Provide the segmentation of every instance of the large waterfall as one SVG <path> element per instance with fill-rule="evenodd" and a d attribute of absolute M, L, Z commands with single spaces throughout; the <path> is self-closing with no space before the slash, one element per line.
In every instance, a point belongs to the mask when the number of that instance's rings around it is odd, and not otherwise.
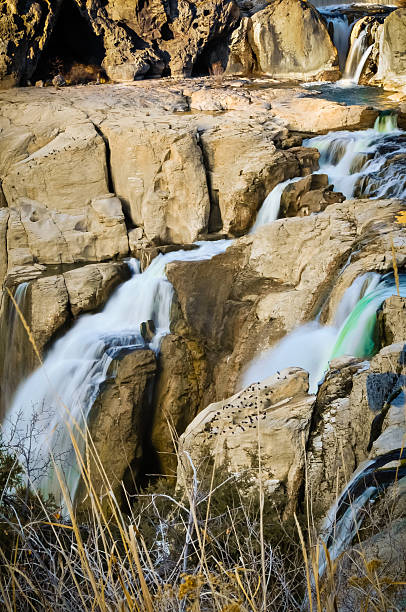
<path fill-rule="evenodd" d="M 43 365 L 26 380 L 18 390 L 3 426 L 3 435 L 18 442 L 28 436 L 34 421 L 36 425 L 30 468 L 32 475 L 47 463 L 49 453 L 53 453 L 55 459 L 63 470 L 68 487 L 73 498 L 79 478 L 69 430 L 82 429 L 92 406 L 107 375 L 111 362 L 125 352 L 146 347 L 140 332 L 140 324 L 151 319 L 155 323 L 156 333 L 149 347 L 157 351 L 162 337 L 169 333 L 172 296 L 173 290 L 165 275 L 165 264 L 174 261 L 194 261 L 208 259 L 222 252 L 230 245 L 232 241 L 219 241 L 198 243 L 196 249 L 188 251 L 181 250 L 157 256 L 141 275 L 137 262 L 131 262 L 133 276 L 116 290 L 101 313 L 82 315 L 71 330 L 58 340 L 47 356 Z M 50 477 L 37 483 L 45 493 L 53 493 L 58 499 L 59 489 L 57 480 L 52 470 L 48 470 Z M 76 436 L 79 443 L 81 436 Z"/>

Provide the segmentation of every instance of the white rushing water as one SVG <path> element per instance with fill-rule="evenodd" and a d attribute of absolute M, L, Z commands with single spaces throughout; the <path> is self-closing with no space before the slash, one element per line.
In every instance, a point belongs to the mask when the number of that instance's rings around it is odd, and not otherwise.
<path fill-rule="evenodd" d="M 344 86 L 347 84 L 351 85 L 358 84 L 365 64 L 372 50 L 373 45 L 367 46 L 367 30 L 362 30 L 357 38 L 352 42 L 345 65 L 343 76 L 340 82 L 340 84 Z"/>
<path fill-rule="evenodd" d="M 389 197 L 398 198 L 406 198 L 406 134 L 397 128 L 396 124 L 397 120 L 395 114 L 383 113 L 376 121 L 374 128 L 360 131 L 340 131 L 312 138 L 304 141 L 303 145 L 317 148 L 321 153 L 319 173 L 327 174 L 336 191 L 342 192 L 347 198 L 358 197 L 385 198 Z"/>
<path fill-rule="evenodd" d="M 5 295 L 4 299 L 7 306 L 4 315 L 0 324 L 0 368 L 2 379 L 0 387 L 0 402 L 1 410 L 5 411 L 9 408 L 12 395 L 14 394 L 16 381 L 20 381 L 24 374 L 24 361 L 21 352 L 24 341 L 26 338 L 26 334 L 17 311 L 9 297 Z M 30 282 L 23 282 L 18 285 L 13 296 L 16 303 L 21 312 L 25 315 L 25 311 L 27 291 Z"/>
<path fill-rule="evenodd" d="M 309 372 L 309 392 L 314 393 L 331 360 L 345 355 L 363 358 L 369 357 L 374 353 L 375 343 L 376 313 L 383 301 L 396 292 L 394 281 L 387 275 L 382 278 L 377 273 L 371 272 L 358 277 L 346 291 L 340 303 L 332 326 L 325 326 L 316 321 L 300 326 L 287 335 L 274 347 L 263 352 L 252 361 L 242 376 L 241 388 L 260 381 L 285 368 L 294 366 L 303 368 Z M 400 282 L 401 295 L 406 296 L 406 279 L 403 275 Z"/>
<path fill-rule="evenodd" d="M 56 460 L 61 463 L 70 494 L 74 497 L 79 478 L 69 430 L 76 422 L 82 430 L 102 384 L 106 379 L 111 362 L 124 353 L 144 347 L 145 343 L 140 333 L 140 324 L 153 319 L 157 331 L 149 347 L 157 351 L 162 337 L 169 332 L 173 288 L 165 276 L 165 264 L 175 261 L 198 261 L 208 259 L 224 251 L 233 241 L 221 240 L 209 242 L 198 243 L 198 248 L 188 251 L 179 251 L 158 255 L 141 275 L 137 262 L 133 261 L 133 276 L 116 290 L 100 313 L 82 315 L 75 324 L 62 338 L 58 340 L 48 354 L 42 367 L 35 371 L 19 388 L 3 425 L 5 439 L 14 432 L 14 437 L 23 438 L 35 420 L 37 433 L 33 445 L 31 461 L 34 465 L 45 465 L 50 452 L 54 453 Z M 51 469 L 47 478 L 41 481 L 39 486 L 44 493 L 53 493 L 59 500 L 59 486 L 55 475 Z"/>
<path fill-rule="evenodd" d="M 255 222 L 250 231 L 250 233 L 254 233 L 261 227 L 274 221 L 278 218 L 280 210 L 281 198 L 284 191 L 287 186 L 302 179 L 304 177 L 295 177 L 295 178 L 284 181 L 275 186 L 267 196 L 264 201 L 257 215 Z"/>
<path fill-rule="evenodd" d="M 348 16 L 345 14 L 339 12 L 336 7 L 332 9 L 323 9 L 319 11 L 323 15 L 327 22 L 329 31 L 332 31 L 333 42 L 338 52 L 340 70 L 343 71 L 345 65 L 348 52 L 351 32 L 355 22 L 349 23 Z"/>

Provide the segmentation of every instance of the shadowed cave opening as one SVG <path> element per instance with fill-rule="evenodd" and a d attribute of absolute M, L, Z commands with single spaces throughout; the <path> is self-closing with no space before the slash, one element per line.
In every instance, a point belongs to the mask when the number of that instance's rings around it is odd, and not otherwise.
<path fill-rule="evenodd" d="M 81 13 L 73 0 L 64 0 L 50 38 L 41 56 L 34 74 L 31 79 L 34 84 L 37 80 L 49 81 L 58 74 L 62 74 L 66 81 L 73 84 L 94 81 L 100 76 L 105 76 L 101 64 L 105 56 L 105 50 L 102 37 L 95 34 L 90 24 Z"/>

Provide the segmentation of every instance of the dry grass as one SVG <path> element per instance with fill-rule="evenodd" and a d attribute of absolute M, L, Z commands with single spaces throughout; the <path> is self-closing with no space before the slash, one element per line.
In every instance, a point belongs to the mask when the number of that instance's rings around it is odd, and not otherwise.
<path fill-rule="evenodd" d="M 356 557 L 359 573 L 345 576 L 342 558 L 332 559 L 323 541 L 318 536 L 306 482 L 305 513 L 301 520 L 295 514 L 293 523 L 279 519 L 278 508 L 265 498 L 261 483 L 256 492 L 248 494 L 242 483 L 213 470 L 203 482 L 189 454 L 177 460 L 193 474 L 181 496 L 164 480 L 153 490 L 131 499 L 126 491 L 128 507 L 125 513 L 117 501 L 88 431 L 80 431 L 74 423 L 71 438 L 87 494 L 87 513 L 77 513 L 58 467 L 55 463 L 64 502 L 63 516 L 38 494 L 24 492 L 24 500 L 18 490 L 9 491 L 7 481 L 0 493 L 2 503 L 8 495 L 8 516 L 0 509 L 1 534 L 11 545 L 0 550 L 0 607 L 6 611 L 50 610 L 59 612 L 78 610 L 160 612 L 257 612 L 362 610 L 369 611 L 398 610 L 396 595 L 406 584 L 401 580 L 394 580 L 379 572 L 379 563 L 367 559 L 362 548 L 362 538 L 357 531 L 358 551 L 350 553 Z M 104 496 L 94 489 L 89 472 L 89 464 L 97 466 L 103 484 Z M 261 439 L 258 434 L 258 482 L 262 483 Z M 326 559 L 326 571 L 319 576 L 320 557 L 323 553 Z M 79 449 L 77 438 L 82 436 L 86 446 L 83 455 Z M 352 599 L 355 607 L 342 606 L 345 598 Z M 20 507 L 24 507 L 24 520 L 20 514 Z M 26 325 L 30 340 L 35 344 Z"/>

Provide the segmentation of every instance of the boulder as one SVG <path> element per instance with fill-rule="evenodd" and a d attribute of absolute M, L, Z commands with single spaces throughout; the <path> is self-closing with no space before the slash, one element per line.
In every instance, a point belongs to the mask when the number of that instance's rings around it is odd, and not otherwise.
<path fill-rule="evenodd" d="M 246 232 L 251 225 L 259 208 L 267 195 L 278 183 L 295 176 L 309 174 L 318 167 L 319 154 L 316 150 L 302 149 L 293 149 L 285 151 L 277 150 L 273 140 L 275 136 L 274 126 L 265 124 L 257 129 L 248 129 L 243 123 L 238 127 L 233 125 L 201 131 L 201 140 L 208 177 L 212 204 L 211 229 L 233 236 L 239 236 Z M 217 211 L 217 218 L 213 215 Z"/>
<path fill-rule="evenodd" d="M 309 3 L 298 0 L 272 0 L 264 9 L 257 12 L 252 16 L 252 26 L 249 32 L 249 41 L 255 55 L 258 71 L 274 77 L 282 78 L 317 79 L 335 80 L 339 78 L 338 55 L 329 35 L 324 21 L 314 7 Z"/>
<path fill-rule="evenodd" d="M 358 105 L 347 105 L 325 100 L 315 97 L 294 97 L 289 100 L 277 99 L 272 103 L 272 113 L 276 116 L 285 121 L 285 125 L 291 130 L 296 130 L 300 132 L 322 134 L 330 131 L 343 130 L 353 130 L 364 129 L 373 127 L 375 121 L 378 116 L 379 112 L 370 107 Z"/>
<path fill-rule="evenodd" d="M 145 437 L 151 420 L 150 398 L 156 369 L 155 354 L 149 350 L 139 350 L 124 356 L 121 360 L 112 362 L 109 373 L 111 378 L 107 383 L 104 390 L 94 403 L 88 419 L 89 432 L 94 450 L 97 455 L 97 462 L 92 452 L 89 456 L 89 476 L 96 493 L 101 496 L 109 489 L 120 501 L 123 481 L 129 487 L 134 488 L 144 456 Z M 83 508 L 86 504 L 87 494 L 83 482 L 79 485 L 76 497 L 76 503 Z M 99 461 L 103 469 L 103 472 L 99 466 Z"/>
<path fill-rule="evenodd" d="M 391 13 L 385 20 L 383 26 L 383 31 L 380 43 L 380 50 L 378 62 L 378 68 L 375 80 L 381 82 L 386 88 L 396 88 L 406 85 L 406 60 L 404 52 L 406 44 L 406 8 L 399 8 Z"/>
<path fill-rule="evenodd" d="M 378 314 L 378 319 L 380 327 L 380 334 L 383 345 L 391 344 L 404 341 L 406 343 L 406 298 L 393 295 L 384 302 L 381 310 Z"/>
<path fill-rule="evenodd" d="M 210 476 L 213 469 L 221 468 L 229 475 L 245 475 L 255 487 L 261 477 L 267 498 L 276 492 L 284 494 L 284 511 L 286 515 L 295 510 L 302 481 L 305 462 L 305 447 L 310 425 L 315 397 L 307 395 L 308 387 L 308 377 L 306 372 L 297 368 L 289 368 L 257 384 L 252 385 L 230 398 L 211 404 L 197 415 L 180 438 L 177 486 L 182 489 L 188 486 L 191 476 L 191 462 L 197 470 L 197 475 L 200 479 L 205 472 Z M 259 477 L 259 454 L 261 464 Z"/>
<path fill-rule="evenodd" d="M 322 211 L 330 204 L 341 202 L 345 200 L 345 195 L 333 191 L 333 186 L 328 184 L 328 179 L 327 175 L 319 174 L 312 174 L 301 180 L 288 184 L 281 195 L 280 206 L 280 216 L 292 217 L 293 216 L 304 216 Z"/>
<path fill-rule="evenodd" d="M 210 203 L 201 151 L 195 129 L 163 122 L 158 126 L 155 121 L 141 121 L 137 122 L 124 120 L 118 124 L 104 123 L 102 129 L 108 139 L 111 153 L 111 172 L 116 192 L 122 201 L 131 220 L 136 226 L 142 226 L 147 239 L 158 244 L 191 242 L 195 241 L 199 234 L 206 231 L 210 209 Z"/>

